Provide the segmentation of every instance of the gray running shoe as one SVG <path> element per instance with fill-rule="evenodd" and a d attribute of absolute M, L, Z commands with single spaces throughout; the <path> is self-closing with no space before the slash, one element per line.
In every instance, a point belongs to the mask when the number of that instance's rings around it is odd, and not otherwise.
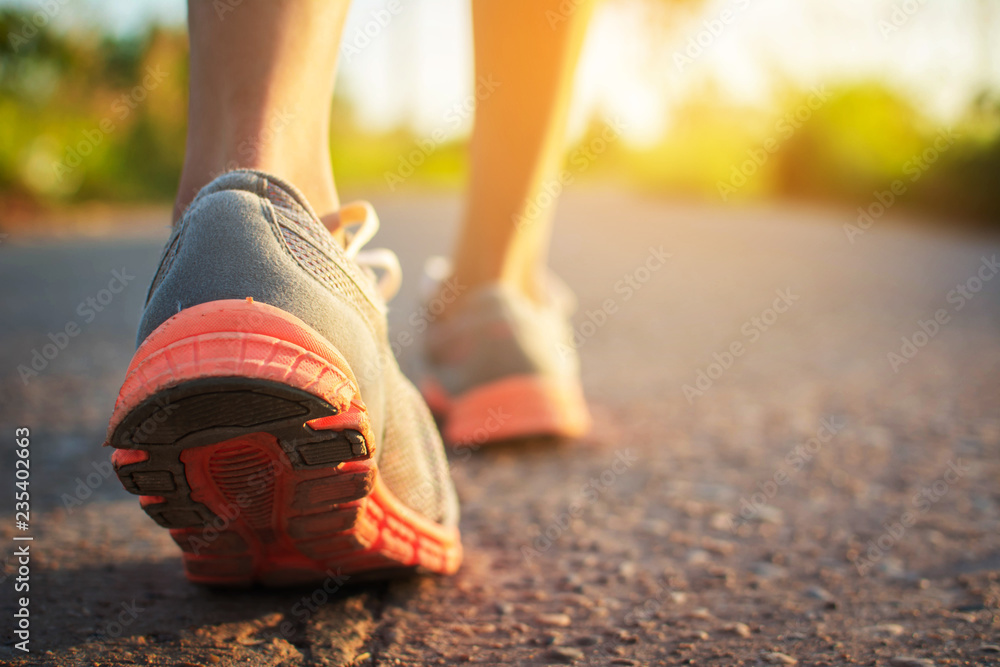
<path fill-rule="evenodd" d="M 425 344 L 424 375 L 419 386 L 430 407 L 445 420 L 444 435 L 449 444 L 471 446 L 492 442 L 534 436 L 579 437 L 588 431 L 591 421 L 581 386 L 578 355 L 573 344 L 569 316 L 575 308 L 575 298 L 563 282 L 550 273 L 546 302 L 539 304 L 510 287 L 499 284 L 485 286 L 463 295 L 456 311 L 427 325 Z M 446 279 L 439 282 L 438 297 L 457 288 Z M 446 273 L 438 259 L 427 264 L 437 276 Z"/>
<path fill-rule="evenodd" d="M 140 496 L 141 507 L 179 543 L 189 579 L 213 585 L 289 584 L 378 570 L 418 567 L 441 573 L 455 572 L 461 560 L 456 497 L 438 431 L 419 392 L 404 378 L 389 348 L 384 304 L 398 271 L 385 256 L 359 252 L 378 227 L 370 204 L 346 205 L 341 220 L 362 224 L 343 250 L 294 187 L 264 173 L 240 169 L 217 178 L 200 192 L 172 233 L 149 293 L 138 335 L 139 347 L 130 365 L 108 428 L 108 444 L 116 448 L 112 461 L 125 488 Z M 388 267 L 389 280 L 375 281 L 373 264 Z"/>

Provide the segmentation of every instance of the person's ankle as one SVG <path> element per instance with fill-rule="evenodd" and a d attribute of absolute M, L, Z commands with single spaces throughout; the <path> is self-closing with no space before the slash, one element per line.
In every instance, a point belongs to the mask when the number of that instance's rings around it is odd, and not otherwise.
<path fill-rule="evenodd" d="M 441 281 L 431 301 L 437 304 L 441 317 L 446 319 L 460 310 L 468 298 L 482 288 L 502 286 L 539 305 L 546 303 L 548 298 L 542 271 L 531 271 L 511 275 L 469 274 L 454 272 L 446 279 Z"/>

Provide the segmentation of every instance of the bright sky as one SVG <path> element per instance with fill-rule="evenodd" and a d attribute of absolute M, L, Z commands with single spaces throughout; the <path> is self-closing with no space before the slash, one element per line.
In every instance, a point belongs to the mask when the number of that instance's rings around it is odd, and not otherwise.
<path fill-rule="evenodd" d="M 662 0 L 608 0 L 600 6 L 591 27 L 578 76 L 571 129 L 578 133 L 595 114 L 623 118 L 628 141 L 643 143 L 670 131 L 671 109 L 690 92 L 713 78 L 725 93 L 738 100 L 766 105 L 775 70 L 807 86 L 813 83 L 878 78 L 911 95 L 924 110 L 945 121 L 955 117 L 985 84 L 1000 90 L 1000 3 L 990 0 L 705 0 L 695 15 L 683 15 Z M 376 35 L 354 55 L 341 57 L 340 91 L 351 99 L 364 123 L 376 129 L 407 123 L 422 133 L 453 126 L 444 120 L 448 109 L 470 96 L 472 83 L 470 0 L 401 0 L 402 10 L 383 28 L 373 30 L 373 12 L 386 6 L 387 0 L 354 0 L 344 38 L 350 44 L 366 26 Z M 84 17 L 119 33 L 135 30 L 154 20 L 177 24 L 185 19 L 184 0 L 85 0 L 79 5 L 70 4 L 58 19 L 63 26 Z M 705 45 L 682 68 L 677 65 L 677 54 L 684 54 L 691 38 Z M 40 7 L 38 0 L 0 0 L 0 4 Z M 732 20 L 727 24 L 714 23 L 729 9 Z"/>

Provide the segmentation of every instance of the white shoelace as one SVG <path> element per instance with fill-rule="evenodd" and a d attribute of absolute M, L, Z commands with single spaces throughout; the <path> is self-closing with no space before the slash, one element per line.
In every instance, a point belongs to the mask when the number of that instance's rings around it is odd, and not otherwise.
<path fill-rule="evenodd" d="M 370 275 L 377 289 L 385 301 L 391 300 L 397 293 L 401 285 L 402 275 L 400 264 L 397 255 L 389 249 L 381 248 L 361 250 L 376 234 L 380 226 L 379 219 L 371 204 L 365 201 L 355 201 L 342 206 L 339 212 L 340 222 L 346 228 L 358 225 L 357 230 L 349 234 L 345 254 L 352 259 Z M 379 278 L 376 273 L 376 269 L 383 272 Z"/>

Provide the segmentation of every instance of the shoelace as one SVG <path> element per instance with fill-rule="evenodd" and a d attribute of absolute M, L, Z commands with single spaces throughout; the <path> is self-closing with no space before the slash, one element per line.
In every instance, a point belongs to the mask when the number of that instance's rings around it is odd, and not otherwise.
<path fill-rule="evenodd" d="M 342 206 L 339 212 L 340 221 L 344 227 L 360 226 L 348 238 L 345 254 L 352 259 L 368 273 L 384 300 L 389 301 L 396 295 L 401 285 L 402 273 L 397 255 L 389 249 L 381 248 L 361 250 L 378 232 L 380 225 L 379 219 L 371 204 L 365 201 L 355 201 Z M 376 270 L 383 271 L 381 277 L 377 276 Z"/>

